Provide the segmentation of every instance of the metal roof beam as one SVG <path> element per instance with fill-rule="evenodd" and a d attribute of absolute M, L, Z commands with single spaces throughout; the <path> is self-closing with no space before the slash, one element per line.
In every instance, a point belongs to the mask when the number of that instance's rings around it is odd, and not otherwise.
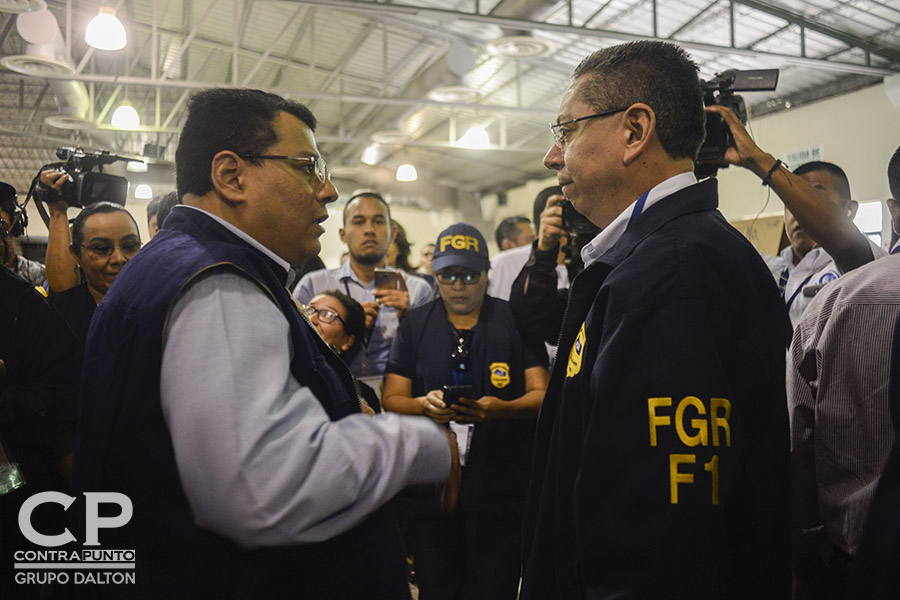
<path fill-rule="evenodd" d="M 416 17 L 432 17 L 442 20 L 450 18 L 479 23 L 493 24 L 506 28 L 529 30 L 540 30 L 591 37 L 628 41 L 656 39 L 651 37 L 623 32 L 510 18 L 491 16 L 438 8 L 379 3 L 368 0 L 283 0 L 288 3 L 292 2 L 345 10 L 367 14 L 376 13 L 380 16 L 387 14 L 410 15 Z M 754 51 L 711 44 L 679 40 L 678 44 L 687 49 L 718 54 L 733 54 L 757 57 L 771 57 L 810 67 L 881 76 L 891 74 L 900 69 L 900 51 L 885 48 L 864 40 L 858 40 L 870 51 L 898 64 L 898 69 L 879 68 L 856 64 L 807 58 L 788 54 Z M 825 32 L 832 28 L 809 22 L 808 28 L 843 41 L 854 37 L 834 30 L 834 36 Z M 750 5 L 750 0 L 735 0 L 739 4 Z M 751 3 L 766 6 L 759 3 Z"/>
<path fill-rule="evenodd" d="M 900 64 L 900 50 L 885 47 L 822 23 L 810 19 L 786 9 L 756 0 L 734 0 L 739 4 L 776 17 L 831 38 L 835 39 L 853 47 L 858 47 L 871 53 L 879 55 L 895 63 Z"/>

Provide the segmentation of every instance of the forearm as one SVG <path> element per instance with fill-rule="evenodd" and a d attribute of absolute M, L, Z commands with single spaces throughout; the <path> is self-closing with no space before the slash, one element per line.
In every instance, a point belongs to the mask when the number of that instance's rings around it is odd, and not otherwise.
<path fill-rule="evenodd" d="M 873 256 L 867 240 L 849 217 L 846 208 L 839 206 L 827 198 L 824 193 L 818 190 L 800 177 L 793 174 L 780 164 L 772 173 L 768 180 L 769 184 L 806 233 L 833 257 L 842 271 L 846 272 L 873 260 Z M 745 166 L 762 179 L 766 178 L 776 163 L 776 159 L 769 154 L 761 152 L 754 155 Z"/>
<path fill-rule="evenodd" d="M 505 419 L 534 419 L 538 414 L 543 401 L 545 390 L 532 390 L 520 397 L 510 401 L 501 402 L 498 406 L 498 413 L 496 418 Z"/>
<path fill-rule="evenodd" d="M 514 282 L 510 294 L 509 302 L 518 330 L 523 337 L 538 338 L 549 343 L 556 343 L 565 305 L 561 300 L 558 290 L 558 276 L 556 270 L 557 249 L 546 251 L 534 249 L 531 257 Z"/>
<path fill-rule="evenodd" d="M 385 410 L 391 412 L 409 415 L 425 415 L 424 407 L 425 401 L 425 397 L 411 397 L 397 394 L 389 396 L 385 395 L 382 399 L 382 404 Z"/>
<path fill-rule="evenodd" d="M 80 283 L 77 271 L 77 264 L 70 250 L 71 243 L 69 227 L 66 210 L 50 210 L 50 222 L 48 234 L 48 243 L 46 255 L 46 274 L 48 283 L 52 292 L 61 292 L 76 286 Z"/>

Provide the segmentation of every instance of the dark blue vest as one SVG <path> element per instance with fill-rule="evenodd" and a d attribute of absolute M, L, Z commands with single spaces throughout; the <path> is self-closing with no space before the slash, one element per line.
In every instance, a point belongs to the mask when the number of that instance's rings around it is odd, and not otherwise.
<path fill-rule="evenodd" d="M 164 327 L 175 298 L 188 283 L 208 269 L 228 269 L 255 281 L 281 309 L 290 324 L 292 348 L 291 374 L 315 394 L 333 421 L 360 410 L 350 372 L 299 313 L 283 284 L 286 274 L 279 265 L 201 212 L 178 206 L 166 221 L 166 227 L 130 261 L 97 309 L 88 336 L 78 428 L 74 485 L 76 492 L 113 491 L 128 494 L 134 505 L 134 517 L 126 527 L 100 530 L 102 548 L 137 549 L 136 580 L 140 589 L 118 585 L 112 594 L 130 597 L 141 591 L 152 597 L 255 598 L 259 597 L 408 598 L 405 564 L 390 511 L 383 508 L 357 527 L 327 542 L 305 546 L 246 550 L 221 537 L 196 527 L 177 472 L 173 448 L 158 399 Z"/>

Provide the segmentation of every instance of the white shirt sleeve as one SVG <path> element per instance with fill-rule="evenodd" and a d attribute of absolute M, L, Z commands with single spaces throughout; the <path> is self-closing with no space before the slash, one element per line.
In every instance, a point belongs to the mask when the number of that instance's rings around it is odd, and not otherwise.
<path fill-rule="evenodd" d="M 175 302 L 165 334 L 161 373 L 161 406 L 173 443 L 179 475 L 198 526 L 214 531 L 247 548 L 323 541 L 352 528 L 407 485 L 444 481 L 449 472 L 450 454 L 448 441 L 437 425 L 426 418 L 384 414 L 373 418 L 358 413 L 333 422 L 310 390 L 296 381 L 289 371 L 291 352 L 289 324 L 273 300 L 255 283 L 235 273 L 218 272 L 196 279 Z"/>

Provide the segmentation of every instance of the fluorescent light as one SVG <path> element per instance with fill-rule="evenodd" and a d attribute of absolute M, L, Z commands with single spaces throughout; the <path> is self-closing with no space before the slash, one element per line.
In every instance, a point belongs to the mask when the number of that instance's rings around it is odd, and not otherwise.
<path fill-rule="evenodd" d="M 102 50 L 119 50 L 125 47 L 127 43 L 127 36 L 123 25 L 115 15 L 115 10 L 110 7 L 100 7 L 99 14 L 92 19 L 85 30 L 85 42 L 95 48 Z"/>
<path fill-rule="evenodd" d="M 132 130 L 140 128 L 140 118 L 138 113 L 134 107 L 127 103 L 122 103 L 114 112 L 111 118 L 111 122 L 112 126 L 118 129 Z"/>
<path fill-rule="evenodd" d="M 134 194 L 135 199 L 151 199 L 153 196 L 152 188 L 147 184 L 139 184 L 135 189 Z"/>
<path fill-rule="evenodd" d="M 406 163 L 399 166 L 396 172 L 396 180 L 402 182 L 411 182 L 417 180 L 417 172 L 415 168 L 412 164 Z"/>
<path fill-rule="evenodd" d="M 142 173 L 148 171 L 148 164 L 143 161 L 128 161 L 126 165 L 127 171 L 132 172 Z"/>
<path fill-rule="evenodd" d="M 378 162 L 378 150 L 377 145 L 373 144 L 366 147 L 360 159 L 362 163 L 372 166 L 376 165 Z"/>
<path fill-rule="evenodd" d="M 490 139 L 488 134 L 484 128 L 478 127 L 472 127 L 457 141 L 456 145 L 460 147 L 475 149 L 479 149 L 488 148 L 490 145 Z"/>

